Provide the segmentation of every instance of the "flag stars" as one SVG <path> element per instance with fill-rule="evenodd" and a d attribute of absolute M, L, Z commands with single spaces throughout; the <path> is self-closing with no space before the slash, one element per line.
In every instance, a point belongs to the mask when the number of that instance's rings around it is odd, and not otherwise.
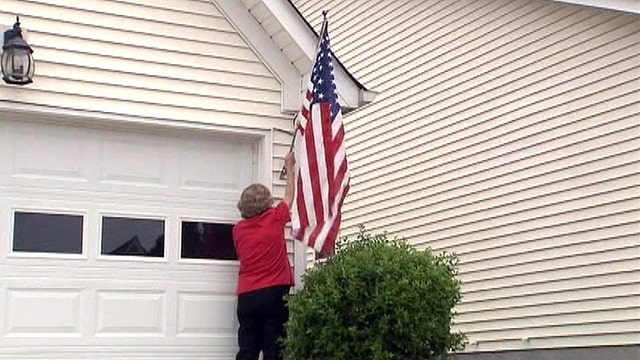
<path fill-rule="evenodd" d="M 314 64 L 310 78 L 310 88 L 312 88 L 312 103 L 328 102 L 330 106 L 330 114 L 333 119 L 341 110 L 338 100 L 339 99 L 336 88 L 334 70 L 333 54 L 331 53 L 328 34 L 323 33 L 316 55 Z"/>

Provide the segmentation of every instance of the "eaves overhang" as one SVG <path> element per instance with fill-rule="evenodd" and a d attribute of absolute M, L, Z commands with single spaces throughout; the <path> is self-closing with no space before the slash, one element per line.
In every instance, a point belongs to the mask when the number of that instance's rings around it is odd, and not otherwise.
<path fill-rule="evenodd" d="M 300 109 L 303 92 L 306 88 L 318 41 L 318 35 L 310 25 L 289 0 L 212 0 L 234 25 L 283 85 L 283 96 L 282 107 L 283 111 L 294 112 Z M 336 64 L 335 71 L 339 100 L 345 113 L 373 101 L 375 93 L 368 90 L 353 77 L 335 55 Z"/>
<path fill-rule="evenodd" d="M 640 0 L 551 0 L 554 1 L 568 3 L 599 8 L 618 11 L 640 14 Z"/>

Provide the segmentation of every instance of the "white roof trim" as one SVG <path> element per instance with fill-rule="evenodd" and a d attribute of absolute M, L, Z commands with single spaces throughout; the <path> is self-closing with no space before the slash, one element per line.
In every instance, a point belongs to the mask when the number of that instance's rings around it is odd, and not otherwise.
<path fill-rule="evenodd" d="M 295 112 L 300 109 L 302 101 L 302 94 L 307 84 L 303 80 L 308 79 L 308 74 L 302 74 L 293 64 L 294 59 L 289 59 L 249 10 L 242 0 L 210 0 L 220 10 L 254 50 L 261 59 L 280 81 L 283 87 L 282 110 L 288 112 Z M 288 0 L 258 0 L 266 7 L 272 17 L 276 19 L 282 29 L 288 33 L 295 43 L 302 51 L 311 64 L 315 54 L 318 38 L 302 17 Z M 335 74 L 338 85 L 339 98 L 342 105 L 348 108 L 356 108 L 373 100 L 375 93 L 365 89 L 355 80 L 351 76 L 342 65 L 338 64 L 335 69 Z"/>
<path fill-rule="evenodd" d="M 626 12 L 640 14 L 640 1 L 636 0 L 553 0 L 556 1 L 561 2 L 601 8 Z"/>
<path fill-rule="evenodd" d="M 318 37 L 308 25 L 288 0 L 262 0 L 263 5 L 267 7 L 270 11 L 280 23 L 283 28 L 291 35 L 293 39 L 305 54 L 312 64 L 315 54 L 318 42 Z M 353 79 L 342 65 L 334 62 L 336 80 L 338 84 L 338 90 L 341 104 L 348 108 L 356 108 L 372 101 L 376 94 L 365 89 Z"/>

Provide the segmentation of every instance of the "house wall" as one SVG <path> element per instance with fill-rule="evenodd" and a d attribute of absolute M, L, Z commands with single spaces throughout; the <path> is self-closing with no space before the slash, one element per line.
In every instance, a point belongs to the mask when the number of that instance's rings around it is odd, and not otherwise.
<path fill-rule="evenodd" d="M 293 1 L 317 30 L 320 26 L 322 10 L 328 10 L 334 52 L 357 79 L 370 89 L 379 92 L 375 102 L 344 116 L 351 172 L 351 189 L 344 206 L 342 235 L 354 236 L 360 223 L 369 230 L 402 236 L 417 247 L 457 252 L 462 264 L 463 302 L 458 308 L 457 328 L 468 334 L 470 342 L 465 351 L 489 354 L 496 351 L 640 344 L 640 265 L 639 161 L 640 139 L 639 59 L 640 15 L 540 0 L 384 1 Z"/>
<path fill-rule="evenodd" d="M 282 84 L 212 1 L 204 0 L 163 1 L 159 0 L 108 0 L 71 2 L 63 0 L 3 0 L 0 10 L 0 25 L 6 28 L 12 26 L 18 13 L 28 42 L 34 50 L 36 71 L 34 83 L 24 87 L 0 86 L 0 109 L 48 114 L 63 118 L 67 115 L 143 124 L 210 129 L 243 133 L 257 130 L 266 135 L 268 144 L 262 157 L 267 173 L 255 181 L 273 181 L 275 195 L 283 194 L 284 182 L 276 180 L 289 144 L 275 129 L 291 129 L 291 117 L 282 113 Z"/>
<path fill-rule="evenodd" d="M 2 100 L 23 103 L 149 118 L 168 119 L 236 126 L 265 127 L 282 125 L 280 84 L 236 31 L 210 1 L 186 0 L 169 2 L 156 0 L 136 1 L 113 1 L 107 0 L 71 3 L 61 0 L 20 1 L 5 0 L 1 9 L 0 18 L 6 26 L 12 25 L 16 14 L 20 14 L 22 26 L 26 29 L 28 41 L 35 50 L 34 56 L 37 61 L 37 82 L 17 92 L 14 88 L 5 88 L 0 94 Z"/>

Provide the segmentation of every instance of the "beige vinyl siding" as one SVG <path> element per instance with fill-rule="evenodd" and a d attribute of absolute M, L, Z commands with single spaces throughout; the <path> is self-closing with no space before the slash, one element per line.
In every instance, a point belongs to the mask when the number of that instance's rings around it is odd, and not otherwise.
<path fill-rule="evenodd" d="M 334 52 L 359 81 L 378 94 L 374 103 L 345 115 L 347 150 L 352 172 L 351 189 L 344 206 L 342 235 L 354 236 L 359 223 L 374 231 L 384 231 L 405 237 L 416 246 L 456 252 L 460 256 L 464 298 L 458 309 L 458 328 L 468 333 L 471 342 L 466 351 L 484 351 L 560 347 L 640 344 L 640 15 L 546 1 L 505 0 L 443 1 L 293 1 L 317 30 L 320 25 L 322 10 L 328 10 Z"/>
<path fill-rule="evenodd" d="M 21 14 L 22 27 L 27 30 L 27 40 L 35 50 L 34 57 L 37 62 L 36 81 L 16 94 L 2 91 L 0 100 L 59 108 L 150 118 L 178 120 L 237 126 L 269 128 L 282 125 L 285 120 L 281 112 L 281 84 L 211 1 L 198 0 L 162 1 L 158 0 L 132 1 L 109 0 L 72 2 L 61 0 L 4 0 L 0 15 L 6 27 L 13 24 L 14 14 Z"/>

